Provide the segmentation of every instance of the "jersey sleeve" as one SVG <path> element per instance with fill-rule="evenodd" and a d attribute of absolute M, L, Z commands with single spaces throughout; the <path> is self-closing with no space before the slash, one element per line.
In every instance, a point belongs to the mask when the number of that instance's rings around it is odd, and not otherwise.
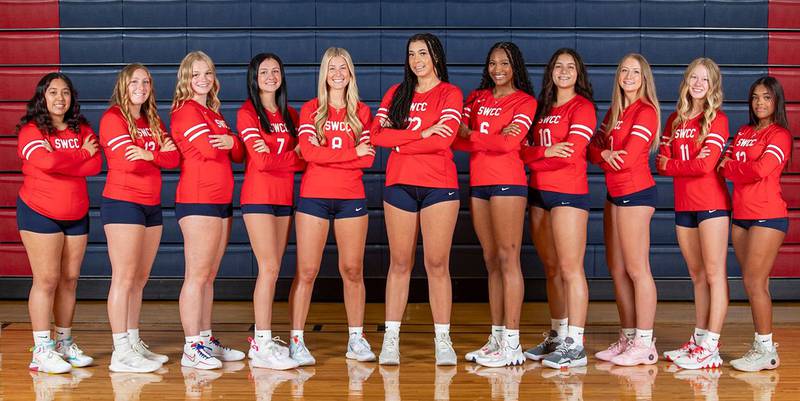
<path fill-rule="evenodd" d="M 397 87 L 397 85 L 388 90 L 385 94 L 376 113 L 375 117 L 370 128 L 372 143 L 376 146 L 391 148 L 421 139 L 420 131 L 395 128 L 382 127 L 384 122 L 389 120 L 389 109 L 392 99 Z"/>
<path fill-rule="evenodd" d="M 520 103 L 514 110 L 514 114 L 510 124 L 517 124 L 520 128 L 522 132 L 516 136 L 499 134 L 500 135 L 470 135 L 471 142 L 475 142 L 473 145 L 476 150 L 481 151 L 503 153 L 508 153 L 514 151 L 519 151 L 521 147 L 521 143 L 525 138 L 527 133 L 531 128 L 536 110 L 536 100 L 532 98 Z"/>
<path fill-rule="evenodd" d="M 261 128 L 260 123 L 255 115 L 248 110 L 241 108 L 237 113 L 237 130 L 242 143 L 248 158 L 252 160 L 258 171 L 295 171 L 294 166 L 296 163 L 296 152 L 291 151 L 278 154 L 263 152 L 256 152 L 254 148 L 256 142 L 261 139 Z"/>
<path fill-rule="evenodd" d="M 177 144 L 175 149 L 170 151 L 163 151 L 160 146 L 159 149 L 153 152 L 154 156 L 153 162 L 159 167 L 169 169 L 178 167 L 180 163 L 180 152 L 178 151 Z M 162 140 L 165 141 L 168 139 L 174 142 L 174 141 L 168 133 L 162 121 L 160 127 L 162 134 Z"/>
<path fill-rule="evenodd" d="M 452 135 L 445 137 L 437 135 L 432 135 L 427 138 L 420 139 L 410 143 L 396 147 L 394 151 L 415 154 L 438 153 L 451 148 L 457 134 L 461 119 L 461 113 L 463 96 L 457 88 L 453 87 L 442 95 L 446 96 L 442 102 L 442 109 L 439 118 L 435 124 L 443 124 L 451 129 Z"/>
<path fill-rule="evenodd" d="M 768 137 L 766 146 L 763 152 L 758 159 L 751 161 L 744 161 L 730 160 L 726 162 L 723 171 L 724 176 L 735 183 L 746 183 L 759 181 L 771 174 L 777 169 L 782 168 L 787 161 L 791 150 L 791 137 L 787 130 L 782 129 L 777 131 Z"/>
<path fill-rule="evenodd" d="M 375 156 L 373 155 L 367 155 L 359 157 L 355 160 L 328 165 L 331 167 L 346 169 L 365 169 L 370 168 L 373 164 Z M 364 105 L 360 107 L 358 112 L 359 118 L 362 124 L 363 130 L 359 139 L 357 146 L 366 141 L 370 141 L 370 131 L 369 129 L 371 121 L 371 114 L 368 106 Z"/>
<path fill-rule="evenodd" d="M 588 145 L 587 156 L 590 162 L 602 167 L 603 164 L 607 164 L 602 157 L 602 151 L 605 150 L 605 138 L 606 128 L 609 116 L 608 112 L 607 112 L 597 131 Z"/>
<path fill-rule="evenodd" d="M 654 140 L 659 140 L 656 137 L 660 123 L 657 118 L 657 114 L 654 107 L 644 107 L 635 116 L 630 131 L 624 141 L 621 149 L 613 149 L 616 150 L 624 150 L 627 154 L 620 154 L 621 161 L 619 171 L 624 171 L 630 169 L 636 159 L 647 153 L 647 149 Z M 601 165 L 601 168 L 607 169 Z"/>
<path fill-rule="evenodd" d="M 315 102 L 307 102 L 301 110 L 300 117 L 300 122 L 298 134 L 298 140 L 303 158 L 308 162 L 322 164 L 328 164 L 351 161 L 358 158 L 355 148 L 349 149 L 334 150 L 322 145 L 317 146 L 311 143 L 310 139 L 318 134 L 313 119 L 312 114 L 316 111 Z"/>
<path fill-rule="evenodd" d="M 660 137 L 660 141 L 658 151 L 658 155 L 671 159 L 672 155 L 671 145 L 672 129 L 672 125 L 676 115 L 674 112 L 668 118 L 662 131 L 662 136 Z M 671 176 L 670 172 L 665 169 L 662 169 L 660 163 L 657 163 L 656 166 L 658 174 L 665 176 Z"/>
<path fill-rule="evenodd" d="M 211 130 L 201 113 L 189 104 L 184 104 L 182 107 L 174 112 L 171 124 L 172 136 L 176 137 L 180 136 L 190 146 L 196 149 L 203 159 L 214 159 L 219 151 L 210 144 L 208 136 Z"/>
<path fill-rule="evenodd" d="M 19 133 L 18 144 L 18 154 L 21 159 L 30 163 L 42 170 L 46 172 L 73 175 L 71 171 L 92 157 L 87 150 L 80 148 L 81 149 L 62 151 L 48 151 L 44 144 L 47 140 L 37 128 L 29 125 L 22 128 Z M 85 138 L 81 137 L 81 141 Z"/>
<path fill-rule="evenodd" d="M 127 172 L 141 172 L 146 171 L 148 162 L 143 160 L 130 161 L 125 157 L 128 146 L 135 146 L 130 134 L 130 130 L 125 120 L 115 113 L 106 113 L 101 119 L 99 128 L 100 134 L 100 144 L 104 150 L 106 158 L 110 167 L 116 169 Z"/>
<path fill-rule="evenodd" d="M 689 160 L 681 160 L 670 158 L 667 163 L 663 173 L 668 176 L 701 176 L 714 170 L 727 142 L 729 136 L 728 121 L 727 117 L 723 115 L 718 115 L 709 127 L 709 132 L 703 142 L 703 148 L 707 148 L 710 153 L 704 158 L 700 159 L 696 158 Z"/>

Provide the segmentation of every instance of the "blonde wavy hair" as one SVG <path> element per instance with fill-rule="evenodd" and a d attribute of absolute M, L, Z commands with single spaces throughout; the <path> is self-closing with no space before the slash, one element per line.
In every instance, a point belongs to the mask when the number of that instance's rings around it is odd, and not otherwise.
<path fill-rule="evenodd" d="M 317 138 L 320 144 L 325 144 L 324 128 L 324 124 L 328 116 L 329 91 L 327 83 L 327 74 L 330 61 L 335 57 L 342 57 L 346 62 L 350 75 L 350 81 L 347 86 L 345 97 L 346 105 L 346 121 L 355 140 L 358 144 L 364 127 L 358 117 L 357 113 L 358 105 L 360 100 L 353 61 L 348 51 L 343 48 L 331 47 L 326 50 L 322 58 L 320 65 L 318 84 L 318 108 L 314 119 L 314 123 L 317 133 Z"/>
<path fill-rule="evenodd" d="M 193 98 L 194 92 L 191 86 L 192 74 L 192 64 L 196 61 L 201 61 L 205 62 L 214 74 L 214 80 L 211 91 L 208 94 L 205 106 L 218 113 L 221 102 L 218 97 L 218 93 L 220 88 L 219 81 L 217 78 L 215 66 L 212 60 L 208 55 L 201 51 L 192 51 L 183 58 L 178 69 L 176 86 L 173 99 L 172 108 L 174 110 L 182 106 L 184 102 Z"/>
<path fill-rule="evenodd" d="M 126 65 L 118 74 L 117 79 L 110 102 L 112 106 L 118 105 L 126 121 L 131 139 L 135 140 L 140 137 L 135 121 L 135 119 L 130 111 L 131 102 L 128 89 L 133 77 L 134 72 L 138 70 L 143 70 L 146 74 L 150 82 L 150 93 L 145 103 L 141 105 L 141 114 L 147 117 L 149 129 L 159 145 L 163 145 L 163 140 L 164 134 L 161 129 L 161 120 L 158 114 L 155 96 L 155 90 L 151 73 L 144 65 L 137 63 Z"/>
<path fill-rule="evenodd" d="M 611 129 L 609 128 L 615 126 L 624 109 L 627 105 L 624 93 L 619 83 L 623 63 L 629 59 L 633 59 L 639 62 L 641 68 L 642 80 L 642 84 L 636 96 L 654 107 L 656 111 L 658 123 L 651 144 L 651 152 L 656 150 L 659 146 L 660 124 L 661 117 L 660 108 L 656 93 L 656 89 L 651 67 L 647 61 L 641 54 L 635 53 L 629 53 L 620 59 L 615 75 L 609 118 L 606 127 L 606 136 L 610 135 Z"/>
<path fill-rule="evenodd" d="M 677 116 L 673 122 L 671 128 L 673 130 L 689 121 L 693 106 L 693 99 L 689 93 L 690 89 L 689 79 L 692 72 L 696 67 L 701 66 L 705 67 L 708 73 L 709 84 L 709 88 L 703 100 L 703 114 L 700 121 L 701 129 L 700 135 L 696 139 L 697 143 L 702 143 L 706 138 L 709 132 L 710 127 L 722 105 L 723 99 L 722 79 L 719 67 L 712 59 L 706 58 L 697 58 L 689 64 L 684 74 L 679 90 L 679 95 L 676 107 Z M 668 140 L 671 141 L 672 137 Z"/>

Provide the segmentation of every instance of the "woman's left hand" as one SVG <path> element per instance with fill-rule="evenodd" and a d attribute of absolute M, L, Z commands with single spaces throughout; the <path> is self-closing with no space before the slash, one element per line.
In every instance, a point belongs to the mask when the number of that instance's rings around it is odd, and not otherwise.
<path fill-rule="evenodd" d="M 209 135 L 209 141 L 212 146 L 217 149 L 226 150 L 232 149 L 234 144 L 234 140 L 232 136 L 225 134 L 219 135 Z"/>

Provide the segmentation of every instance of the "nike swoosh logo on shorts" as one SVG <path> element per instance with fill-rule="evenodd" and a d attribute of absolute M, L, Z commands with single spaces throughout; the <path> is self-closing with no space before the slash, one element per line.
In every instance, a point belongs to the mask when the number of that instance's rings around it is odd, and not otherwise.
<path fill-rule="evenodd" d="M 505 191 L 509 189 L 509 187 L 501 187 L 501 189 L 500 187 L 501 191 Z"/>
<path fill-rule="evenodd" d="M 717 211 L 716 209 L 712 210 L 709 210 L 708 213 L 713 213 Z"/>
<path fill-rule="evenodd" d="M 448 196 L 452 196 L 455 192 L 448 192 Z"/>
<path fill-rule="evenodd" d="M 569 202 L 565 202 L 563 201 L 562 200 L 561 205 L 568 205 L 571 203 Z"/>
<path fill-rule="evenodd" d="M 625 203 L 629 203 L 631 201 L 629 200 L 624 200 L 621 202 Z"/>
<path fill-rule="evenodd" d="M 759 223 L 762 223 L 768 221 L 766 220 L 758 220 Z"/>
<path fill-rule="evenodd" d="M 363 207 L 359 207 L 361 208 L 356 208 L 355 211 L 357 212 L 363 209 Z"/>

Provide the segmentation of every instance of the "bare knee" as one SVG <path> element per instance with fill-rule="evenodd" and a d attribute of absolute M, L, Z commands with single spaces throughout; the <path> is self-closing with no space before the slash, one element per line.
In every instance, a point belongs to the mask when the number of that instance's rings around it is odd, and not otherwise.
<path fill-rule="evenodd" d="M 357 263 L 345 263 L 340 266 L 340 272 L 341 276 L 344 281 L 354 283 L 363 281 L 363 266 Z"/>
<path fill-rule="evenodd" d="M 59 285 L 58 283 L 59 288 L 69 290 L 73 290 L 77 287 L 77 283 L 80 275 L 78 271 L 73 273 L 61 273 L 59 280 Z"/>
<path fill-rule="evenodd" d="M 497 256 L 500 265 L 504 267 L 519 260 L 519 247 L 515 244 L 508 244 L 506 245 L 502 245 L 498 247 Z"/>
<path fill-rule="evenodd" d="M 630 278 L 634 283 L 639 282 L 646 280 L 652 280 L 652 275 L 648 268 L 644 267 L 633 269 L 628 270 L 627 273 Z"/>
<path fill-rule="evenodd" d="M 585 275 L 582 263 L 575 260 L 566 260 L 561 262 L 559 266 L 560 274 L 563 281 L 570 282 L 585 281 Z"/>
<path fill-rule="evenodd" d="M 483 256 L 484 262 L 487 269 L 490 273 L 498 271 L 498 266 L 500 263 L 497 252 L 494 250 L 483 250 Z"/>
<path fill-rule="evenodd" d="M 314 266 L 298 266 L 296 273 L 295 280 L 300 284 L 313 285 L 318 273 L 318 269 Z"/>
<path fill-rule="evenodd" d="M 449 276 L 449 264 L 446 258 L 438 259 L 440 258 L 434 258 L 428 259 L 426 258 L 425 262 L 425 266 L 426 272 L 429 277 L 442 277 Z"/>
<path fill-rule="evenodd" d="M 552 263 L 543 261 L 544 273 L 547 280 L 552 280 L 561 279 L 561 274 L 560 270 L 556 261 L 552 261 Z"/>
<path fill-rule="evenodd" d="M 768 281 L 759 277 L 748 277 L 746 274 L 743 278 L 744 287 L 749 297 L 764 295 L 769 294 L 768 287 Z"/>
<path fill-rule="evenodd" d="M 707 275 L 704 269 L 689 269 L 690 277 L 692 281 L 694 286 L 705 286 L 709 284 Z"/>
<path fill-rule="evenodd" d="M 408 259 L 392 259 L 390 264 L 390 268 L 389 273 L 392 274 L 404 276 L 409 276 L 414 266 L 413 261 Z"/>
<path fill-rule="evenodd" d="M 33 281 L 32 285 L 33 289 L 44 292 L 49 293 L 54 293 L 58 287 L 60 282 L 59 274 L 41 274 L 33 277 Z"/>

